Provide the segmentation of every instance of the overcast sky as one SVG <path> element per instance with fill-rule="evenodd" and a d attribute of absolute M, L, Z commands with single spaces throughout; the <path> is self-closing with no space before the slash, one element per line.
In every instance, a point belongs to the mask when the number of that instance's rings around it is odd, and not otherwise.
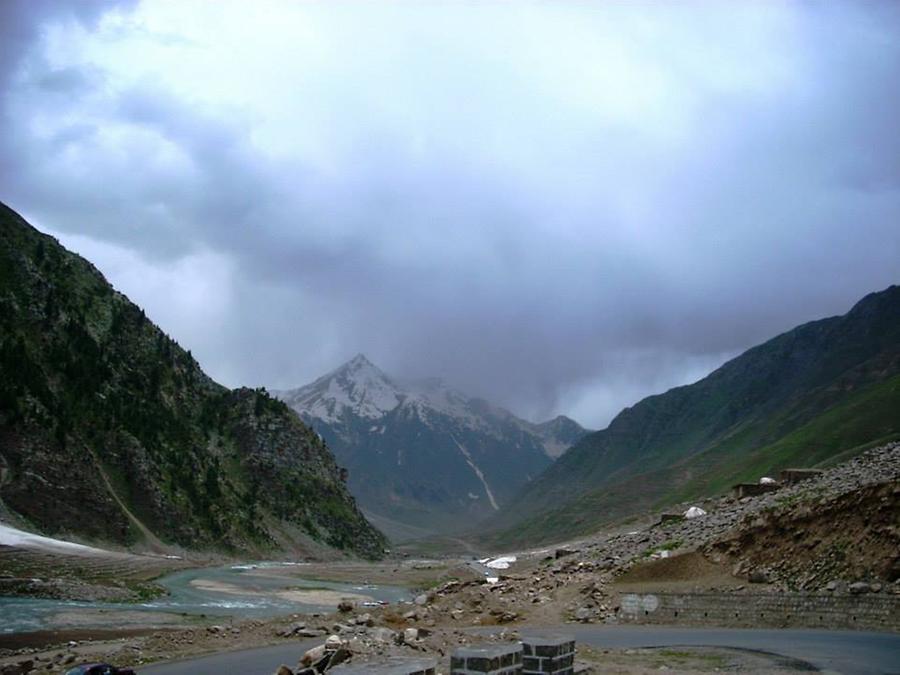
<path fill-rule="evenodd" d="M 302 385 L 361 351 L 395 376 L 436 375 L 535 420 L 564 412 L 597 429 L 643 396 L 698 379 L 733 355 L 803 321 L 844 312 L 861 296 L 900 281 L 900 2 L 559 2 L 275 2 L 2 0 L 0 12 L 0 199 L 92 261 L 222 383 L 283 388 Z"/>

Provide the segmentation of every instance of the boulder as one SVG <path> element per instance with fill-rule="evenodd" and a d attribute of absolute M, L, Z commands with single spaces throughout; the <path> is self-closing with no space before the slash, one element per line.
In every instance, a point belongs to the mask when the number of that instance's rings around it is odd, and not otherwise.
<path fill-rule="evenodd" d="M 397 633 L 389 628 L 383 627 L 378 627 L 371 630 L 370 634 L 373 640 L 377 642 L 386 643 L 396 642 L 397 638 Z"/>
<path fill-rule="evenodd" d="M 294 675 L 293 671 L 288 667 L 283 664 L 279 666 L 274 675 Z"/>
<path fill-rule="evenodd" d="M 370 627 L 374 625 L 374 621 L 370 613 L 366 613 L 355 617 L 354 622 L 357 625 L 364 625 Z"/>
<path fill-rule="evenodd" d="M 585 623 L 590 622 L 593 617 L 593 611 L 589 608 L 585 607 L 581 607 L 576 610 L 574 614 L 574 618 L 579 621 Z"/>
<path fill-rule="evenodd" d="M 337 650 L 333 654 L 329 663 L 329 668 L 339 664 L 349 660 L 352 656 L 351 651 L 343 647 L 342 647 Z"/>
<path fill-rule="evenodd" d="M 851 594 L 863 594 L 867 593 L 871 591 L 871 587 L 868 583 L 864 582 L 856 582 L 849 585 L 848 589 Z"/>
<path fill-rule="evenodd" d="M 423 594 L 417 595 L 414 601 L 416 605 L 423 606 L 428 603 L 428 598 L 427 594 Z"/>
<path fill-rule="evenodd" d="M 326 649 L 324 644 L 312 648 L 305 652 L 301 658 L 299 664 L 302 667 L 308 667 L 319 661 L 325 656 Z"/>
<path fill-rule="evenodd" d="M 419 630 L 415 628 L 406 628 L 403 632 L 403 642 L 406 644 L 410 644 L 416 641 L 419 637 Z"/>
<path fill-rule="evenodd" d="M 748 576 L 748 581 L 751 583 L 758 584 L 756 583 L 762 584 L 769 583 L 770 579 L 767 571 L 761 569 L 757 569 L 750 572 Z"/>
<path fill-rule="evenodd" d="M 336 634 L 331 634 L 326 640 L 324 646 L 326 650 L 330 651 L 334 651 L 341 648 L 343 644 L 343 640 Z"/>
<path fill-rule="evenodd" d="M 292 636 L 305 629 L 306 625 L 303 623 L 293 623 L 282 629 L 276 634 L 282 637 L 288 637 Z"/>
<path fill-rule="evenodd" d="M 315 637 L 320 637 L 325 635 L 326 631 L 319 629 L 308 628 L 304 628 L 297 631 L 295 634 L 298 637 L 304 637 L 308 638 Z"/>

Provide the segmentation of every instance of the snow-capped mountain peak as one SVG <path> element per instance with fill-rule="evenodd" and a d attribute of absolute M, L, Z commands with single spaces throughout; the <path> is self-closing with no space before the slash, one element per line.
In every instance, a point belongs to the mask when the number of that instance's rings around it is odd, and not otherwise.
<path fill-rule="evenodd" d="M 392 521 L 436 531 L 446 527 L 453 528 L 495 510 L 550 463 L 550 452 L 562 443 L 557 429 L 565 417 L 540 426 L 521 419 L 504 409 L 474 397 L 470 397 L 437 378 L 402 380 L 389 377 L 361 354 L 307 386 L 277 394 L 322 436 L 340 463 L 349 470 L 349 487 L 365 508 Z"/>
<path fill-rule="evenodd" d="M 331 423 L 339 422 L 347 411 L 360 418 L 379 419 L 397 407 L 406 396 L 393 381 L 362 354 L 358 354 L 348 362 L 306 386 L 284 393 L 283 397 L 290 406 L 306 413 L 310 416 Z"/>
<path fill-rule="evenodd" d="M 543 424 L 534 424 L 518 418 L 508 411 L 478 398 L 470 397 L 450 386 L 440 378 L 432 377 L 413 380 L 393 379 L 377 367 L 364 354 L 358 354 L 347 362 L 308 385 L 297 389 L 275 393 L 310 422 L 315 420 L 339 427 L 358 418 L 370 423 L 377 422 L 396 409 L 404 419 L 417 419 L 426 424 L 439 417 L 451 419 L 461 428 L 476 430 L 495 436 L 506 435 L 509 425 L 539 437 L 549 456 L 556 457 L 585 431 L 576 423 L 562 416 Z M 377 423 L 372 429 L 380 429 Z"/>

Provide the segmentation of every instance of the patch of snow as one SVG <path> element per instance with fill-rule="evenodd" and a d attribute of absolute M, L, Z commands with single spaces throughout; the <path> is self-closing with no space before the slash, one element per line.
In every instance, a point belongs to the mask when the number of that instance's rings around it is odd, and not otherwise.
<path fill-rule="evenodd" d="M 773 478 L 765 476 L 759 479 L 759 484 L 769 485 L 776 484 L 776 482 Z"/>
<path fill-rule="evenodd" d="M 457 441 L 455 437 L 450 435 L 454 442 L 460 450 L 469 466 L 480 480 L 485 490 L 485 492 L 494 510 L 499 510 L 499 507 L 481 470 L 474 462 L 469 452 Z"/>
<path fill-rule="evenodd" d="M 61 552 L 89 554 L 107 554 L 108 552 L 100 549 L 48 537 L 20 530 L 4 524 L 0 523 L 0 545 L 9 546 L 14 546 Z"/>
<path fill-rule="evenodd" d="M 503 556 L 493 559 L 489 559 L 484 563 L 486 567 L 493 569 L 508 569 L 512 563 L 515 563 L 517 559 L 516 556 Z"/>

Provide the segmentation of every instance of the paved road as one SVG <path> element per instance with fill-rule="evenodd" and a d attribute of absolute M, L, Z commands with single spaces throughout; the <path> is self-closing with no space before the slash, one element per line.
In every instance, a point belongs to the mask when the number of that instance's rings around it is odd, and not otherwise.
<path fill-rule="evenodd" d="M 622 648 L 665 646 L 718 646 L 763 651 L 806 662 L 818 670 L 847 675 L 877 675 L 900 674 L 900 635 L 844 631 L 685 628 L 613 626 L 607 627 L 566 625 L 552 630 L 574 635 L 578 642 L 597 647 Z M 311 639 L 278 646 L 218 654 L 191 660 L 141 668 L 138 675 L 272 675 L 282 662 L 293 667 L 302 653 L 322 640 Z"/>
<path fill-rule="evenodd" d="M 841 673 L 845 675 L 875 675 L 900 674 L 900 635 L 850 631 L 743 629 L 692 628 L 643 626 L 639 627 L 619 626 L 600 627 L 567 625 L 560 630 L 575 636 L 578 642 L 597 647 L 624 648 L 662 646 L 720 646 L 769 652 L 805 662 L 822 671 Z"/>

